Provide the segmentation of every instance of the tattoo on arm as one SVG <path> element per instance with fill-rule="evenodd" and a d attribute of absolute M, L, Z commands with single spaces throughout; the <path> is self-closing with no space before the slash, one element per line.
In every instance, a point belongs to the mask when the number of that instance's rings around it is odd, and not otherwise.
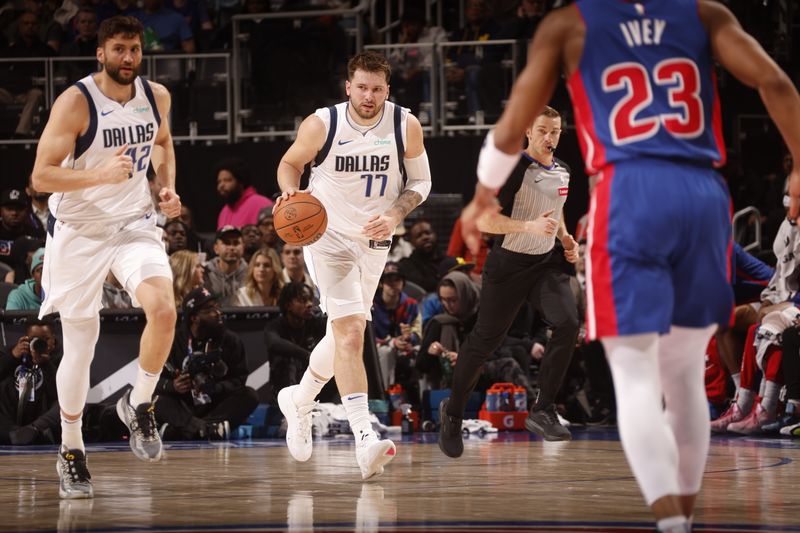
<path fill-rule="evenodd" d="M 417 206 L 422 202 L 422 197 L 418 192 L 411 190 L 404 190 L 392 205 L 390 211 L 395 211 L 400 214 L 402 220 Z"/>

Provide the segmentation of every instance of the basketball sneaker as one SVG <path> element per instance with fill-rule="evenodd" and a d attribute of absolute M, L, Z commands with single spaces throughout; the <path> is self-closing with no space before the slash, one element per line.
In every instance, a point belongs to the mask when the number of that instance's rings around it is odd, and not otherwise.
<path fill-rule="evenodd" d="M 393 459 L 396 454 L 396 448 L 394 444 L 391 440 L 380 440 L 374 432 L 362 433 L 362 435 L 356 444 L 356 458 L 362 474 L 362 479 L 366 480 L 379 475 L 383 474 L 385 465 Z"/>
<path fill-rule="evenodd" d="M 785 436 L 800 437 L 800 423 L 794 423 L 796 424 L 786 426 L 780 429 L 780 434 Z"/>
<path fill-rule="evenodd" d="M 734 422 L 728 425 L 727 431 L 730 432 L 747 435 L 759 434 L 763 432 L 763 426 L 775 421 L 777 417 L 774 413 L 770 414 L 762 407 L 760 403 L 756 403 L 755 407 L 751 410 L 750 414 L 738 422 Z"/>
<path fill-rule="evenodd" d="M 304 462 L 310 459 L 313 449 L 312 435 L 313 417 L 312 412 L 316 406 L 316 402 L 301 406 L 297 406 L 293 399 L 293 393 L 297 385 L 282 388 L 278 394 L 278 401 L 279 407 L 287 423 L 286 438 L 287 445 L 291 455 L 297 461 Z"/>
<path fill-rule="evenodd" d="M 746 415 L 741 410 L 736 402 L 734 401 L 725 412 L 716 419 L 711 422 L 711 433 L 724 433 L 728 430 L 728 426 L 733 423 L 739 422 L 744 419 Z"/>
<path fill-rule="evenodd" d="M 130 393 L 132 389 L 128 389 L 124 395 L 119 399 L 116 405 L 116 410 L 120 419 L 126 426 L 130 432 L 129 443 L 130 447 L 136 457 L 144 461 L 155 462 L 161 460 L 162 450 L 162 443 L 154 413 L 154 407 L 157 396 L 152 402 L 140 404 L 134 408 L 130 403 Z"/>
<path fill-rule="evenodd" d="M 86 457 L 84 452 L 78 449 L 72 450 L 67 449 L 63 444 L 59 451 L 57 463 L 57 470 L 59 478 L 59 497 L 66 499 L 78 499 L 93 498 L 93 487 L 91 481 L 91 476 L 88 470 Z"/>
<path fill-rule="evenodd" d="M 571 440 L 571 433 L 559 420 L 555 405 L 551 405 L 539 410 L 531 410 L 525 420 L 525 429 L 540 436 L 547 441 L 566 441 Z"/>
<path fill-rule="evenodd" d="M 452 416 L 448 414 L 446 410 L 449 403 L 449 398 L 445 398 L 440 402 L 439 407 L 440 423 L 438 441 L 439 449 L 446 455 L 453 458 L 459 458 L 463 453 L 462 418 Z"/>

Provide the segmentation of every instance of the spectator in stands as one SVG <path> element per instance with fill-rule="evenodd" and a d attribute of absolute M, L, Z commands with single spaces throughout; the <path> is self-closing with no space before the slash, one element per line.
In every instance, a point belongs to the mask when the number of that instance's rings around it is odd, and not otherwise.
<path fill-rule="evenodd" d="M 278 304 L 280 315 L 267 323 L 265 330 L 265 340 L 270 366 L 270 386 L 273 396 L 270 403 L 275 404 L 277 392 L 286 387 L 298 384 L 309 363 L 310 353 L 324 336 L 326 329 L 326 317 L 313 315 L 314 295 L 307 285 L 297 282 L 289 282 L 281 291 Z"/>
<path fill-rule="evenodd" d="M 188 249 L 188 237 L 189 231 L 185 224 L 178 219 L 174 219 L 167 222 L 164 227 L 164 234 L 167 244 L 167 253 L 170 255 L 178 251 Z"/>
<path fill-rule="evenodd" d="M 187 237 L 188 243 L 188 248 L 199 253 L 206 252 L 212 249 L 212 245 L 206 241 L 203 237 L 198 234 L 195 227 L 192 212 L 189 206 L 182 204 L 181 215 L 177 218 L 184 223 L 188 231 Z"/>
<path fill-rule="evenodd" d="M 445 77 L 449 84 L 463 85 L 466 96 L 467 114 L 471 123 L 475 122 L 477 111 L 484 111 L 487 118 L 491 121 L 500 115 L 503 96 L 501 61 L 507 49 L 503 46 L 489 46 L 462 45 L 449 48 Z M 468 0 L 466 8 L 466 25 L 451 34 L 450 41 L 483 41 L 494 40 L 502 37 L 502 28 L 491 16 L 491 8 L 488 0 Z"/>
<path fill-rule="evenodd" d="M 45 241 L 44 239 L 23 235 L 13 241 L 11 247 L 11 261 L 13 265 L 13 270 L 6 277 L 5 281 L 19 285 L 23 284 L 30 276 L 30 268 L 33 255 L 36 250 L 45 246 Z"/>
<path fill-rule="evenodd" d="M 417 368 L 420 373 L 424 374 L 429 385 L 435 388 L 448 388 L 452 382 L 453 366 L 457 364 L 459 348 L 475 325 L 480 294 L 479 290 L 466 274 L 456 270 L 446 275 L 439 284 L 438 291 L 439 297 L 445 309 L 444 313 L 434 316 L 425 327 L 417 360 Z M 499 353 L 494 353 L 484 368 L 481 381 L 475 390 L 485 389 L 495 382 L 510 382 L 525 388 L 530 399 L 534 398 L 535 392 L 529 379 L 513 357 L 501 357 Z"/>
<path fill-rule="evenodd" d="M 214 251 L 217 256 L 206 264 L 206 286 L 215 296 L 223 307 L 231 305 L 238 290 L 243 284 L 247 270 L 247 263 L 243 260 L 244 250 L 241 231 L 236 227 L 227 224 L 218 230 L 214 246 Z"/>
<path fill-rule="evenodd" d="M 250 185 L 250 175 L 243 160 L 236 158 L 229 158 L 220 162 L 217 166 L 216 174 L 217 192 L 226 204 L 222 209 L 218 217 L 217 227 L 232 225 L 240 228 L 248 224 L 256 224 L 259 211 L 265 207 L 272 206 L 274 202 L 268 198 L 257 193 L 256 189 Z"/>
<path fill-rule="evenodd" d="M 208 46 L 214 26 L 210 19 L 205 1 L 203 0 L 167 0 L 167 6 L 177 12 L 181 15 L 191 31 L 194 37 L 198 51 L 204 51 L 208 49 Z"/>
<path fill-rule="evenodd" d="M 467 274 L 476 286 L 480 287 L 480 284 L 476 282 L 476 277 L 472 275 L 476 263 L 468 261 L 461 257 L 444 256 L 438 267 L 436 277 L 441 280 L 445 276 L 451 272 L 455 271 L 459 271 Z M 426 295 L 422 302 L 422 324 L 424 328 L 430 319 L 434 316 L 445 312 L 444 306 L 440 300 L 437 291 Z"/>
<path fill-rule="evenodd" d="M 261 241 L 262 236 L 259 227 L 255 224 L 247 224 L 241 228 L 244 247 L 244 255 L 243 257 L 246 262 L 249 262 L 255 252 L 259 250 L 262 246 Z"/>
<path fill-rule="evenodd" d="M 37 19 L 36 35 L 37 39 L 45 44 L 54 52 L 58 52 L 63 40 L 64 34 L 62 26 L 54 19 L 54 13 L 57 6 L 54 2 L 46 2 L 43 0 L 23 0 L 23 13 L 31 13 L 35 15 Z M 17 30 L 21 36 L 23 22 L 21 18 L 17 20 Z M 12 34 L 12 41 L 15 40 Z"/>
<path fill-rule="evenodd" d="M 98 18 L 95 9 L 89 6 L 80 8 L 75 18 L 75 23 L 77 31 L 77 35 L 73 41 L 63 45 L 60 50 L 60 55 L 65 57 L 74 56 L 87 56 L 94 57 L 96 54 L 97 44 Z"/>
<path fill-rule="evenodd" d="M 420 122 L 424 125 L 430 123 L 430 116 L 428 110 L 420 110 L 420 102 L 431 102 L 430 86 L 431 82 L 431 76 L 436 75 L 432 70 L 434 47 L 424 45 L 447 41 L 446 31 L 439 27 L 427 27 L 424 14 L 421 10 L 412 7 L 405 10 L 400 20 L 400 32 L 397 43 L 402 44 L 412 44 L 417 43 L 423 46 L 415 47 L 406 47 L 394 49 L 388 58 L 392 69 L 392 77 L 391 84 L 394 97 L 410 107 L 413 114 L 419 117 Z"/>
<path fill-rule="evenodd" d="M 191 30 L 182 16 L 175 11 L 164 6 L 164 0 L 144 0 L 142 11 L 135 11 L 132 15 L 140 20 L 145 29 L 143 46 L 145 50 L 151 52 L 170 52 L 183 50 L 183 52 L 190 54 L 195 53 L 195 42 Z"/>
<path fill-rule="evenodd" d="M 205 270 L 202 263 L 202 255 L 190 250 L 182 250 L 170 255 L 169 260 L 170 265 L 173 275 L 173 285 L 174 297 L 177 307 L 180 307 L 181 303 L 186 295 L 194 289 L 200 287 L 204 286 Z"/>
<path fill-rule="evenodd" d="M 129 310 L 133 308 L 132 302 L 130 296 L 112 272 L 109 272 L 103 284 L 101 303 L 103 309 Z"/>
<path fill-rule="evenodd" d="M 4 189 L 0 195 L 0 260 L 13 268 L 15 267 L 12 257 L 12 245 L 15 239 L 22 236 L 30 236 L 43 239 L 45 234 L 41 228 L 34 227 L 29 217 L 28 208 L 30 202 L 24 191 L 20 189 Z"/>
<path fill-rule="evenodd" d="M 306 271 L 303 251 L 302 247 L 296 245 L 285 243 L 281 251 L 281 260 L 283 268 L 283 280 L 285 285 L 293 281 L 303 283 L 312 289 L 312 293 L 316 291 L 316 287 L 313 281 Z"/>
<path fill-rule="evenodd" d="M 419 398 L 418 388 L 414 383 L 417 379 L 413 371 L 422 333 L 422 323 L 418 302 L 403 292 L 405 281 L 396 262 L 386 262 L 373 303 L 372 320 L 383 384 L 383 390 L 396 383 L 400 383 L 407 391 L 416 391 L 416 395 L 410 392 L 409 397 Z"/>
<path fill-rule="evenodd" d="M 26 62 L 15 63 L 11 62 L 0 66 L 0 104 L 24 104 L 14 134 L 14 138 L 35 138 L 33 120 L 42 103 L 44 95 L 43 88 L 34 85 L 34 78 L 44 77 L 45 73 L 44 63 Z M 39 35 L 39 18 L 34 12 L 24 12 L 19 19 L 16 41 L 4 52 L 5 57 L 14 58 L 25 58 L 48 57 L 55 55 L 55 49 L 41 41 Z"/>
<path fill-rule="evenodd" d="M 137 4 L 136 0 L 113 0 L 105 2 L 101 2 L 97 4 L 97 10 L 98 24 L 108 18 L 119 15 L 128 16 L 133 16 L 138 10 Z"/>
<path fill-rule="evenodd" d="M 56 388 L 56 369 L 60 356 L 52 322 L 28 318 L 25 333 L 6 353 L 0 353 L 4 374 L 0 379 L 0 444 L 22 445 L 39 444 L 54 444 L 60 429 L 60 419 Z"/>
<path fill-rule="evenodd" d="M 22 284 L 14 289 L 9 293 L 6 305 L 6 309 L 10 311 L 15 310 L 25 310 L 38 311 L 41 306 L 43 293 L 41 283 L 45 248 L 39 248 L 33 255 L 30 270 L 31 277 Z"/>
<path fill-rule="evenodd" d="M 281 242 L 277 235 L 274 225 L 274 219 L 272 211 L 272 206 L 262 208 L 259 212 L 257 225 L 261 233 L 261 242 L 263 247 L 268 247 L 280 252 Z"/>
<path fill-rule="evenodd" d="M 281 290 L 284 285 L 280 260 L 276 252 L 269 248 L 261 248 L 254 253 L 248 265 L 247 271 L 243 285 L 238 290 L 231 304 L 233 306 L 277 306 Z"/>
<path fill-rule="evenodd" d="M 541 21 L 547 13 L 547 0 L 520 0 L 519 4 L 513 13 L 511 19 L 505 22 L 502 32 L 502 37 L 508 39 L 517 39 L 527 44 L 533 36 Z M 523 56 L 521 65 L 524 65 L 525 60 Z M 525 46 L 521 49 L 525 51 L 527 47 Z"/>
<path fill-rule="evenodd" d="M 46 228 L 48 219 L 50 212 L 48 203 L 51 193 L 47 192 L 40 192 L 35 189 L 31 182 L 31 175 L 29 175 L 28 185 L 25 190 L 30 199 L 30 220 L 35 227 Z"/>
<path fill-rule="evenodd" d="M 159 424 L 166 424 L 165 438 L 182 439 L 228 439 L 231 431 L 243 423 L 258 405 L 257 392 L 245 384 L 249 374 L 244 345 L 239 337 L 225 327 L 222 314 L 215 296 L 205 288 L 198 288 L 187 294 L 182 303 L 183 315 L 182 323 L 176 334 L 172 349 L 158 384 L 159 401 L 155 405 L 155 415 Z"/>
<path fill-rule="evenodd" d="M 437 246 L 437 236 L 429 222 L 425 220 L 418 220 L 411 227 L 409 231 L 410 237 L 410 242 L 414 249 L 411 255 L 399 262 L 400 270 L 406 280 L 417 284 L 427 292 L 435 292 L 440 278 L 437 275 L 439 265 L 443 257 L 440 253 Z"/>
<path fill-rule="evenodd" d="M 405 237 L 407 233 L 404 223 L 401 222 L 396 228 L 392 240 L 391 248 L 387 257 L 387 261 L 391 261 L 398 262 L 402 259 L 409 257 L 413 252 L 413 247 Z"/>

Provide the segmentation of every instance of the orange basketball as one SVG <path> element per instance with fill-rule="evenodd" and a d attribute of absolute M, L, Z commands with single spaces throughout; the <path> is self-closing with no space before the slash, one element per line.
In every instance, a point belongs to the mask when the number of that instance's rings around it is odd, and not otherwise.
<path fill-rule="evenodd" d="M 298 192 L 286 201 L 282 202 L 278 208 L 273 211 L 274 223 L 275 230 L 280 238 L 288 244 L 303 246 L 316 242 L 325 232 L 327 225 L 327 214 L 325 208 L 317 198 L 306 192 Z"/>

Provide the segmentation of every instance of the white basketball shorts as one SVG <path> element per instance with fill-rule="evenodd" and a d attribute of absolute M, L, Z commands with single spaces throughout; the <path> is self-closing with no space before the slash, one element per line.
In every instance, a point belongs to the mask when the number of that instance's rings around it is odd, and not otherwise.
<path fill-rule="evenodd" d="M 320 291 L 320 305 L 331 320 L 355 314 L 364 314 L 367 320 L 371 320 L 371 308 L 375 293 L 387 259 L 388 250 L 378 250 L 369 248 L 369 239 L 355 239 L 328 229 L 318 241 L 304 248 L 304 255 L 309 273 Z"/>
<path fill-rule="evenodd" d="M 45 297 L 40 310 L 40 317 L 57 310 L 63 318 L 82 319 L 96 316 L 101 307 L 102 286 L 110 270 L 130 295 L 134 305 L 138 305 L 135 297 L 136 289 L 143 280 L 153 277 L 173 278 L 162 237 L 163 232 L 156 224 L 156 217 L 152 212 L 144 216 L 131 221 L 108 224 L 98 223 L 71 224 L 59 220 L 55 222 L 52 235 L 47 234 L 42 282 Z"/>

